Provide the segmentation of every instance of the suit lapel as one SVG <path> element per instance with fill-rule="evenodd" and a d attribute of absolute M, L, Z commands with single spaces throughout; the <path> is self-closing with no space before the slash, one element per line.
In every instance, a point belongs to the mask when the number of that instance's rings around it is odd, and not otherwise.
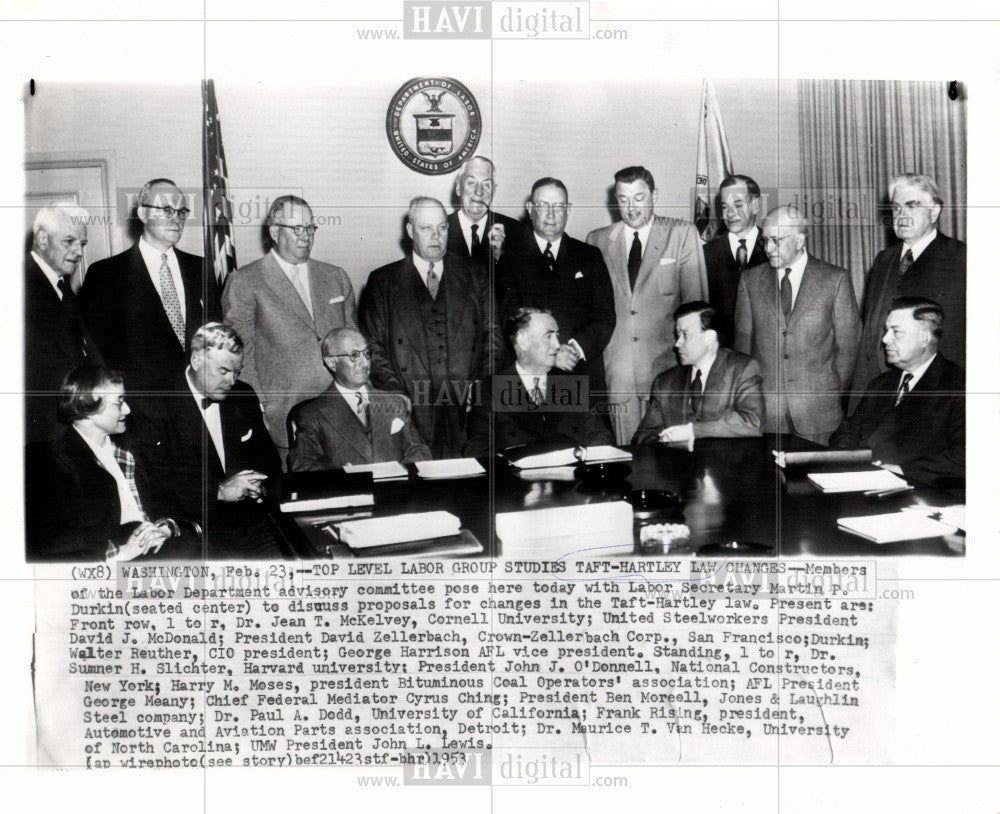
<path fill-rule="evenodd" d="M 185 314 L 185 348 L 189 348 L 191 340 L 202 323 L 205 306 L 203 299 L 203 269 L 200 259 L 174 250 L 178 263 L 184 288 Z"/>
<path fill-rule="evenodd" d="M 773 309 L 777 321 L 781 326 L 785 326 L 785 318 L 781 308 L 776 276 L 777 272 L 769 266 L 762 270 L 758 282 L 758 290 L 761 297 L 767 308 Z"/>
<path fill-rule="evenodd" d="M 400 316 L 399 323 L 408 336 L 412 352 L 410 356 L 428 372 L 428 357 L 426 338 L 420 316 L 420 298 L 427 294 L 426 288 L 409 254 L 405 259 L 402 266 L 398 268 L 393 284 L 395 291 L 392 301 L 400 304 L 399 310 Z"/>
<path fill-rule="evenodd" d="M 461 327 L 465 316 L 465 312 L 472 298 L 469 293 L 468 286 L 468 281 L 463 273 L 457 270 L 454 263 L 449 263 L 447 256 L 444 261 L 444 272 L 443 281 L 447 299 L 447 323 L 449 346 L 461 336 Z M 452 348 L 449 347 L 449 356 L 452 356 Z"/>
<path fill-rule="evenodd" d="M 60 348 L 65 358 L 69 359 L 76 358 L 80 351 L 75 347 L 72 338 L 66 331 L 66 320 L 61 317 L 65 305 L 52 287 L 47 277 L 29 254 L 26 264 L 26 303 L 28 307 L 27 320 L 34 324 L 32 330 L 38 331 L 40 335 L 48 335 Z"/>
<path fill-rule="evenodd" d="M 805 267 L 797 294 L 794 300 L 793 307 L 788 320 L 789 327 L 793 324 L 807 311 L 811 308 L 813 303 L 821 301 L 821 292 L 824 284 L 823 273 L 817 266 L 816 261 L 809 256 Z"/>
<path fill-rule="evenodd" d="M 372 446 L 369 441 L 369 437 L 357 414 L 348 404 L 339 391 L 335 389 L 329 396 L 333 400 L 333 421 L 337 432 L 341 434 L 346 444 L 356 451 L 363 462 L 368 463 L 372 462 Z M 380 410 L 370 410 L 369 413 L 373 431 Z M 369 404 L 372 398 L 372 390 L 369 386 Z"/>
<path fill-rule="evenodd" d="M 137 311 L 143 308 L 141 304 L 144 300 L 147 304 L 145 311 L 152 319 L 160 323 L 158 327 L 150 326 L 152 332 L 165 336 L 173 336 L 176 342 L 176 335 L 167 315 L 160 296 L 153 283 L 137 242 L 126 252 L 126 261 L 128 265 L 128 276 L 135 284 L 136 301 L 133 305 Z M 180 347 L 179 340 L 176 345 Z M 187 295 L 185 290 L 185 299 Z"/>
<path fill-rule="evenodd" d="M 647 243 L 643 248 L 642 259 L 637 279 L 636 289 L 640 286 L 638 282 L 651 274 L 665 247 L 667 238 L 666 231 L 658 220 L 654 217 Z"/>
<path fill-rule="evenodd" d="M 262 269 L 264 281 L 273 293 L 283 304 L 292 313 L 314 333 L 316 332 L 316 326 L 299 294 L 269 251 L 262 265 Z M 310 265 L 310 295 L 315 306 L 315 298 L 313 286 L 314 275 Z"/>
<path fill-rule="evenodd" d="M 608 234 L 607 253 L 606 259 L 611 258 L 607 264 L 609 273 L 615 293 L 615 298 L 624 302 L 628 302 L 633 294 L 630 287 L 626 265 L 625 232 L 624 225 L 620 220 Z"/>

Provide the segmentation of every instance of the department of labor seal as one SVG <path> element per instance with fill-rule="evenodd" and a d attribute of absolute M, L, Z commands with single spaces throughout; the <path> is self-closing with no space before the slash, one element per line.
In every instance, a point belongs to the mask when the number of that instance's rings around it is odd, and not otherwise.
<path fill-rule="evenodd" d="M 415 171 L 429 175 L 438 175 L 453 172 L 467 159 L 473 155 L 480 139 L 482 129 L 481 114 L 476 100 L 464 85 L 452 78 L 416 78 L 408 81 L 393 96 L 386 114 L 386 133 L 391 147 L 398 158 Z"/>

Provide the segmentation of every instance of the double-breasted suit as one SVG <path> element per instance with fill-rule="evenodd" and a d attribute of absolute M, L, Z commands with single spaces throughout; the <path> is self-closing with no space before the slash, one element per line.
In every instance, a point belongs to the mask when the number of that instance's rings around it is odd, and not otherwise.
<path fill-rule="evenodd" d="M 125 252 L 94 263 L 88 270 L 79 298 L 82 314 L 107 364 L 123 374 L 127 391 L 133 394 L 162 391 L 187 364 L 191 340 L 195 332 L 205 323 L 219 318 L 220 312 L 217 287 L 211 268 L 205 265 L 202 258 L 174 249 L 184 288 L 185 320 L 185 345 L 179 342 L 148 271 L 137 243 Z"/>
<path fill-rule="evenodd" d="M 691 366 L 676 366 L 658 375 L 653 383 L 649 405 L 631 443 L 640 444 L 658 440 L 659 432 L 665 428 L 691 423 L 695 437 L 743 437 L 761 435 L 764 413 L 761 370 L 757 361 L 739 352 L 720 347 L 704 384 L 701 401 L 696 412 L 691 409 Z"/>
<path fill-rule="evenodd" d="M 369 405 L 367 427 L 335 386 L 331 384 L 323 394 L 293 409 L 296 436 L 289 453 L 289 472 L 343 467 L 347 464 L 367 464 L 392 461 L 405 463 L 431 459 L 430 451 L 413 426 L 407 401 L 403 395 L 368 388 Z"/>
<path fill-rule="evenodd" d="M 622 222 L 591 232 L 586 242 L 599 248 L 609 271 L 613 292 L 616 322 L 613 333 L 603 355 L 610 403 L 623 405 L 611 415 L 618 443 L 628 443 L 638 426 L 648 400 L 653 378 L 660 372 L 677 364 L 674 348 L 673 313 L 683 303 L 706 299 L 707 287 L 704 260 L 697 231 L 693 225 L 678 219 L 655 216 L 642 259 L 634 291 L 630 286 L 627 265 L 633 230 Z"/>
<path fill-rule="evenodd" d="M 728 231 L 723 230 L 721 234 L 704 244 L 703 251 L 706 269 L 709 303 L 715 311 L 720 344 L 725 347 L 732 347 L 734 339 L 734 327 L 737 292 L 741 272 L 731 248 Z M 754 244 L 748 247 L 748 258 L 744 269 L 766 263 L 768 259 L 764 248 L 762 235 L 759 230 Z"/>
<path fill-rule="evenodd" d="M 227 280 L 223 296 L 223 310 L 226 321 L 233 325 L 245 345 L 242 379 L 252 386 L 260 398 L 269 432 L 279 450 L 287 449 L 287 420 L 290 410 L 297 404 L 324 391 L 330 383 L 330 375 L 323 363 L 320 343 L 329 331 L 342 327 L 357 327 L 355 292 L 348 277 L 342 268 L 310 259 L 308 263 L 312 314 L 270 251 L 264 257 L 237 270 Z"/>
<path fill-rule="evenodd" d="M 842 396 L 849 384 L 861 328 L 849 272 L 809 256 L 787 322 L 780 305 L 778 271 L 766 263 L 745 271 L 739 283 L 736 310 L 735 341 L 736 349 L 757 359 L 763 371 L 766 414 L 764 431 L 770 433 L 788 431 L 824 443 L 843 418 Z M 786 418 L 790 419 L 791 427 L 783 425 Z"/>
<path fill-rule="evenodd" d="M 466 259 L 456 255 L 445 254 L 437 299 L 432 299 L 410 256 L 371 272 L 359 305 L 360 328 L 372 347 L 372 384 L 381 389 L 406 395 L 411 399 L 413 422 L 436 458 L 458 456 L 465 439 L 465 416 L 471 385 L 491 372 L 494 359 L 501 351 L 494 301 L 485 276 Z"/>

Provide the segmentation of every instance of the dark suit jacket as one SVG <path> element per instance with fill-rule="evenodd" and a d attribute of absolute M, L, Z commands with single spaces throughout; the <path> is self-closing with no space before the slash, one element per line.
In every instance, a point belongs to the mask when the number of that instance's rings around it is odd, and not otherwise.
<path fill-rule="evenodd" d="M 942 306 L 945 315 L 944 330 L 938 349 L 944 356 L 961 366 L 965 365 L 966 331 L 966 244 L 939 233 L 910 267 L 896 286 L 891 286 L 891 277 L 902 251 L 902 242 L 898 242 L 878 254 L 868 275 L 862 310 L 863 328 L 852 382 L 851 410 L 856 406 L 871 380 L 888 369 L 881 340 L 891 301 L 898 296 L 922 296 L 930 299 Z"/>
<path fill-rule="evenodd" d="M 738 286 L 735 332 L 735 349 L 752 356 L 760 363 L 763 373 L 766 410 L 764 432 L 778 432 L 785 400 L 796 434 L 828 436 L 843 419 L 842 394 L 847 388 L 857 351 L 860 323 L 849 272 L 809 256 L 787 323 L 780 306 L 777 270 L 766 264 L 745 270 Z"/>
<path fill-rule="evenodd" d="M 500 224 L 504 226 L 505 233 L 504 250 L 515 242 L 525 227 L 520 222 L 510 217 L 489 209 L 487 216 L 486 234 L 480 234 L 480 243 L 476 252 L 472 253 L 464 237 L 457 211 L 448 216 L 448 233 L 447 252 L 468 258 L 472 260 L 491 273 L 495 264 L 492 258 L 491 244 L 488 238 L 489 232 L 494 224 Z"/>
<path fill-rule="evenodd" d="M 151 476 L 169 490 L 183 517 L 193 519 L 206 527 L 206 519 L 248 511 L 247 503 L 227 504 L 217 501 L 218 486 L 225 479 L 243 470 L 252 469 L 272 477 L 281 472 L 280 459 L 264 425 L 259 400 L 248 385 L 239 381 L 220 406 L 226 466 L 224 471 L 195 400 L 183 375 L 171 379 L 171 393 L 132 400 L 131 433 L 138 460 L 146 465 Z"/>
<path fill-rule="evenodd" d="M 596 415 L 588 410 L 586 403 L 579 409 L 573 409 L 573 397 L 580 378 L 572 375 L 562 376 L 556 371 L 549 372 L 547 379 L 546 403 L 540 407 L 531 403 L 523 383 L 514 366 L 483 381 L 480 394 L 469 416 L 468 441 L 462 453 L 469 456 L 484 456 L 511 446 L 564 437 L 570 446 L 581 445 L 613 444 L 612 435 Z M 490 423 L 493 427 L 494 449 L 490 448 Z"/>
<path fill-rule="evenodd" d="M 80 294 L 81 311 L 107 363 L 124 374 L 126 390 L 136 395 L 144 391 L 160 391 L 175 379 L 176 371 L 184 369 L 188 361 L 191 338 L 204 323 L 221 318 L 218 294 L 212 270 L 198 257 L 175 250 L 185 291 L 185 349 L 179 343 L 144 263 L 137 243 L 125 252 L 95 263 L 89 269 Z"/>
<path fill-rule="evenodd" d="M 839 448 L 871 448 L 874 460 L 900 466 L 907 480 L 930 484 L 944 478 L 965 480 L 965 371 L 939 353 L 910 392 L 894 407 L 901 374 L 897 368 L 878 376 L 871 382 L 858 407 L 841 425 L 830 439 L 830 445 Z"/>
<path fill-rule="evenodd" d="M 462 444 L 435 438 L 435 415 L 437 410 L 447 411 L 455 423 L 463 424 L 468 387 L 491 372 L 493 361 L 502 349 L 497 326 L 495 306 L 485 278 L 467 259 L 447 253 L 440 285 L 446 293 L 447 313 L 447 381 L 431 375 L 432 348 L 419 317 L 422 298 L 430 297 L 410 256 L 372 272 L 360 299 L 359 323 L 372 348 L 372 383 L 379 389 L 406 394 L 411 400 L 413 421 L 419 433 L 437 457 L 458 455 Z"/>
<path fill-rule="evenodd" d="M 294 408 L 292 412 L 297 430 L 294 444 L 289 452 L 289 471 L 293 472 L 342 467 L 347 463 L 364 464 L 393 461 L 404 463 L 431 459 L 431 452 L 412 425 L 408 402 L 402 395 L 369 389 L 369 426 L 365 427 L 333 383 L 323 394 Z"/>
<path fill-rule="evenodd" d="M 703 247 L 708 283 L 708 301 L 717 314 L 720 344 L 725 347 L 733 347 L 735 313 L 740 270 L 731 250 L 728 231 L 723 230 L 721 234 L 706 243 Z M 758 228 L 757 239 L 753 246 L 748 246 L 749 256 L 745 268 L 751 268 L 768 262 L 761 234 Z"/>
<path fill-rule="evenodd" d="M 756 436 L 761 435 L 764 415 L 764 398 L 762 390 L 762 373 L 757 361 L 739 352 L 720 347 L 704 385 L 702 402 L 697 413 L 692 413 L 689 402 L 691 387 L 691 366 L 676 366 L 658 375 L 654 381 L 648 408 L 632 441 L 633 445 L 657 441 L 659 432 L 667 427 L 692 423 L 695 437 L 733 437 Z"/>
<path fill-rule="evenodd" d="M 104 560 L 109 541 L 119 545 L 125 543 L 138 523 L 120 524 L 121 508 L 115 479 L 101 466 L 93 452 L 76 430 L 64 427 L 63 435 L 47 443 L 30 445 L 26 451 L 26 539 L 28 560 Z M 174 515 L 169 500 L 141 466 L 136 466 L 135 478 L 143 510 L 151 520 Z M 124 444 L 120 436 L 113 440 L 118 445 Z"/>
<path fill-rule="evenodd" d="M 553 276 L 531 230 L 525 229 L 517 243 L 505 249 L 496 273 L 504 282 L 507 291 L 501 309 L 501 320 L 505 320 L 521 306 L 548 308 L 558 323 L 560 341 L 564 343 L 574 338 L 582 349 L 586 358 L 572 372 L 589 375 L 591 392 L 603 394 L 607 389 L 602 355 L 610 340 L 616 325 L 615 300 L 611 281 L 601 250 L 564 234 L 556 258 L 556 270 Z"/>
<path fill-rule="evenodd" d="M 70 315 L 66 307 L 38 265 L 29 253 L 25 264 L 24 322 L 25 354 L 25 443 L 44 441 L 61 434 L 65 428 L 55 420 L 55 404 L 62 380 L 67 373 L 84 364 L 104 364 L 101 355 L 82 321 L 79 326 L 81 338 L 75 337 Z"/>

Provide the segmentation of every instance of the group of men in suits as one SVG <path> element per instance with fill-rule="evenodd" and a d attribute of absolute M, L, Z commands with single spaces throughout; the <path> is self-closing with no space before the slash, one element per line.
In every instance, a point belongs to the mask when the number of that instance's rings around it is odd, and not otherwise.
<path fill-rule="evenodd" d="M 491 210 L 496 181 L 493 163 L 478 155 L 462 166 L 453 188 L 460 207 L 450 215 L 434 198 L 415 197 L 406 215 L 407 257 L 371 272 L 359 302 L 344 269 L 311 259 L 316 229 L 312 209 L 304 199 L 287 194 L 272 202 L 267 217 L 268 253 L 231 274 L 222 293 L 204 261 L 177 249 L 189 212 L 185 194 L 165 177 L 144 184 L 136 203 L 143 234 L 130 250 L 91 265 L 78 295 L 70 284 L 86 245 L 86 211 L 52 206 L 38 213 L 25 269 L 26 347 L 26 440 L 40 443 L 54 434 L 53 399 L 65 374 L 85 364 L 119 369 L 137 407 L 133 421 L 140 455 L 183 493 L 180 503 L 200 503 L 205 484 L 191 473 L 209 460 L 221 504 L 256 500 L 264 477 L 286 465 L 299 469 L 390 458 L 452 457 L 478 448 L 488 414 L 511 443 L 548 433 L 597 439 L 612 429 L 617 443 L 681 440 L 716 434 L 796 433 L 821 443 L 866 437 L 859 427 L 873 422 L 899 428 L 900 417 L 871 394 L 881 393 L 905 354 L 894 355 L 894 321 L 909 313 L 934 349 L 920 383 L 960 389 L 965 333 L 965 246 L 936 230 L 943 201 L 932 179 L 910 174 L 893 179 L 889 189 L 897 243 L 878 255 L 868 278 L 860 315 L 848 271 L 822 262 L 806 251 L 808 220 L 792 206 L 776 207 L 758 225 L 762 194 L 752 178 L 732 175 L 719 186 L 724 233 L 703 246 L 692 223 L 654 215 L 657 190 L 650 171 L 635 165 L 614 173 L 614 196 L 621 219 L 578 240 L 565 233 L 572 206 L 565 182 L 544 176 L 531 187 L 525 224 Z M 536 376 L 548 384 L 550 371 L 585 384 L 590 410 L 580 426 L 550 418 L 529 382 Z M 524 397 L 526 428 L 490 401 L 506 375 Z M 852 392 L 850 419 L 842 410 L 846 393 Z M 223 506 L 211 516 L 233 522 Z M 912 413 L 922 402 L 903 394 Z M 210 437 L 217 455 L 203 455 Z"/>

